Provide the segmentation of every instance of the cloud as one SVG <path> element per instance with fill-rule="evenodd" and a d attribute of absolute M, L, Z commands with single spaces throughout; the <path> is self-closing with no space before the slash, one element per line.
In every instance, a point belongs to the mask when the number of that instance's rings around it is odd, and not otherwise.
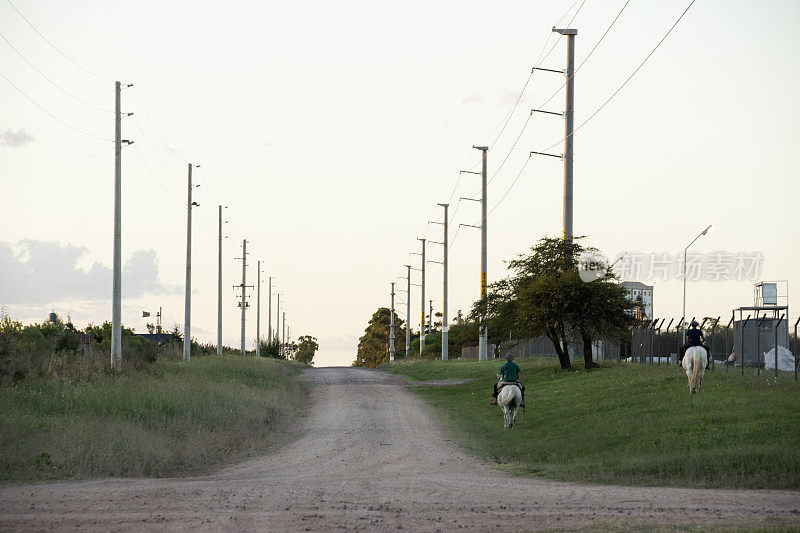
<path fill-rule="evenodd" d="M 479 93 L 472 93 L 466 97 L 462 100 L 461 105 L 467 105 L 476 103 L 480 101 L 482 97 L 483 96 Z"/>
<path fill-rule="evenodd" d="M 11 147 L 19 147 L 31 142 L 35 139 L 23 128 L 18 129 L 20 130 L 15 131 L 8 129 L 4 132 L 0 132 L 0 145 Z"/>
<path fill-rule="evenodd" d="M 112 273 L 110 268 L 98 262 L 93 262 L 87 271 L 77 266 L 78 261 L 89 253 L 87 248 L 70 244 L 62 245 L 55 241 L 21 240 L 15 246 L 7 242 L 0 242 L 0 304 L 31 306 L 69 300 L 91 301 L 108 300 L 111 294 Z M 123 296 L 133 298 L 149 294 L 171 294 L 180 292 L 180 287 L 164 285 L 158 278 L 158 262 L 155 250 L 138 250 L 123 265 Z"/>

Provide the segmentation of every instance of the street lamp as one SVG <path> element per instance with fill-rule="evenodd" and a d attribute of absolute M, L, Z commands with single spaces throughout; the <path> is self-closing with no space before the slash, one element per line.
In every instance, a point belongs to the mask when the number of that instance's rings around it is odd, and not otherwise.
<path fill-rule="evenodd" d="M 685 342 L 685 323 L 686 311 L 685 307 L 686 301 L 686 268 L 687 252 L 690 246 L 702 236 L 707 234 L 707 233 L 712 226 L 710 225 L 699 234 L 686 246 L 684 250 L 683 265 L 683 313 L 682 315 L 684 318 L 681 325 L 681 339 L 682 343 Z"/>

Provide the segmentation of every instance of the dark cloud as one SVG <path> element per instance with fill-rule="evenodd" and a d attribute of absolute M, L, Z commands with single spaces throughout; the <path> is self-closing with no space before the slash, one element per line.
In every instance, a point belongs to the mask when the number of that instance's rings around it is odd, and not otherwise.
<path fill-rule="evenodd" d="M 89 252 L 86 248 L 70 244 L 62 245 L 55 241 L 22 240 L 14 246 L 7 242 L 0 242 L 0 304 L 16 304 L 35 305 L 72 299 L 85 301 L 110 299 L 112 279 L 111 269 L 96 261 L 86 270 L 77 267 L 77 262 Z M 179 292 L 179 288 L 164 285 L 159 281 L 157 256 L 154 250 L 138 250 L 123 265 L 123 296 L 134 298 L 148 294 L 170 294 Z"/>
<path fill-rule="evenodd" d="M 31 142 L 35 139 L 23 128 L 18 129 L 20 130 L 15 131 L 8 129 L 4 132 L 0 132 L 0 145 L 11 147 L 19 147 Z"/>

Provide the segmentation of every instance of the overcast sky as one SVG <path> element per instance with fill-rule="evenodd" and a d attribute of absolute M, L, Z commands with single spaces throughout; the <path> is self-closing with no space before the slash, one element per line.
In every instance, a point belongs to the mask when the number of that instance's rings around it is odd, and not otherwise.
<path fill-rule="evenodd" d="M 272 276 L 293 337 L 308 333 L 319 339 L 318 364 L 351 364 L 359 336 L 376 308 L 389 305 L 389 287 L 419 249 L 417 237 L 441 238 L 439 202 L 451 202 L 450 315 L 467 309 L 479 293 L 479 232 L 457 224 L 479 224 L 479 205 L 457 200 L 480 190 L 477 176 L 457 174 L 479 162 L 472 144 L 489 143 L 489 175 L 495 175 L 531 112 L 559 89 L 565 78 L 545 71 L 534 74 L 498 140 L 499 129 L 536 61 L 554 47 L 540 66 L 563 70 L 567 43 L 552 37 L 551 27 L 575 16 L 577 64 L 582 63 L 626 1 L 475 2 L 152 2 L 11 0 L 16 7 L 68 60 L 32 29 L 7 0 L 0 0 L 0 108 L 0 304 L 16 319 L 39 322 L 53 309 L 81 324 L 109 320 L 113 229 L 113 79 L 136 84 L 123 92 L 123 137 L 136 143 L 123 149 L 123 321 L 143 332 L 142 312 L 164 308 L 165 326 L 183 322 L 187 162 L 197 163 L 195 192 L 192 332 L 202 342 L 215 342 L 217 289 L 217 205 L 228 205 L 224 259 L 224 343 L 239 346 L 239 316 L 233 286 L 241 282 L 241 241 L 248 239 L 248 284 L 255 284 L 257 259 L 263 260 L 262 332 L 266 332 L 266 276 Z M 612 258 L 624 252 L 645 262 L 639 280 L 653 285 L 656 316 L 681 317 L 682 285 L 673 259 L 709 223 L 714 228 L 693 246 L 705 265 L 729 263 L 733 281 L 703 272 L 688 285 L 687 315 L 729 315 L 733 307 L 752 304 L 754 280 L 787 279 L 790 293 L 800 289 L 797 213 L 800 171 L 793 157 L 799 140 L 800 4 L 791 0 L 766 2 L 699 0 L 627 86 L 575 136 L 575 231 Z M 519 175 L 530 151 L 549 147 L 563 137 L 562 118 L 536 114 L 488 188 L 490 210 L 519 178 L 489 218 L 489 281 L 505 276 L 504 263 L 543 236 L 561 234 L 562 162 L 534 157 Z M 576 77 L 576 125 L 582 123 L 625 81 L 685 9 L 689 0 L 632 0 Z M 441 267 L 431 263 L 426 281 L 436 312 L 441 308 Z M 255 338 L 256 301 L 252 297 L 247 326 L 248 346 Z M 742 258 L 758 258 L 758 272 L 735 272 Z M 412 323 L 418 328 L 419 291 L 412 286 Z M 543 107 L 563 112 L 563 91 Z M 661 270 L 650 276 L 650 253 L 656 253 Z M 428 258 L 441 259 L 441 246 L 430 245 Z"/>

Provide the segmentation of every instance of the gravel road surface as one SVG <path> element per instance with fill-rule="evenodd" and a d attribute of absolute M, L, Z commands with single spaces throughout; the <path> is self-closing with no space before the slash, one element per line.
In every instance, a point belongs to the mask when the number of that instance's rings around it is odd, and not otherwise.
<path fill-rule="evenodd" d="M 275 452 L 204 477 L 171 479 L 113 479 L 6 486 L 0 490 L 0 530 L 79 530 L 84 531 L 199 530 L 379 530 L 402 529 L 415 531 L 571 529 L 593 527 L 618 529 L 651 525 L 664 528 L 690 524 L 752 526 L 800 525 L 800 491 L 742 491 L 602 486 L 552 482 L 512 477 L 461 451 L 434 422 L 418 398 L 411 394 L 398 378 L 382 372 L 351 368 L 308 369 L 300 379 L 311 381 L 313 406 L 295 441 Z M 503 423 L 498 409 L 498 429 Z"/>

